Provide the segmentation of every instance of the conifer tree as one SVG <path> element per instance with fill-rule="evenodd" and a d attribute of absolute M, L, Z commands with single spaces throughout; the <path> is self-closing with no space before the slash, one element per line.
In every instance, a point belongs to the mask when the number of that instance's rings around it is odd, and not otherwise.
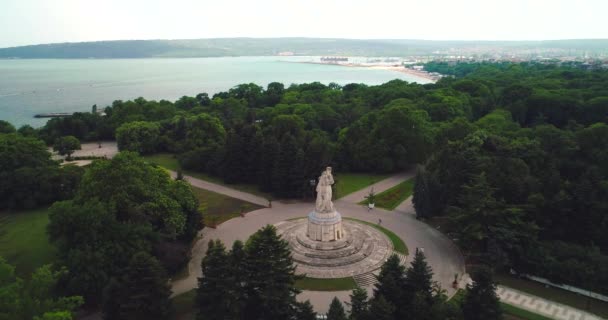
<path fill-rule="evenodd" d="M 462 304 L 462 309 L 465 320 L 497 320 L 502 319 L 502 311 L 498 297 L 496 293 L 496 287 L 493 281 L 491 271 L 487 268 L 482 268 L 473 275 L 473 284 L 467 286 L 465 297 Z"/>
<path fill-rule="evenodd" d="M 105 301 L 104 308 L 105 318 L 109 320 L 108 316 L 112 316 L 112 320 L 160 320 L 169 319 L 171 311 L 171 303 L 170 296 L 171 292 L 165 272 L 157 259 L 145 252 L 141 252 L 134 255 L 124 272 L 123 276 L 115 283 L 110 283 L 111 287 L 106 290 L 106 297 L 109 298 L 108 295 L 117 295 Z"/>
<path fill-rule="evenodd" d="M 304 302 L 298 302 L 296 305 L 296 314 L 295 319 L 298 320 L 316 320 L 318 315 L 314 312 L 313 307 L 309 300 L 308 300 Z"/>
<path fill-rule="evenodd" d="M 433 296 L 432 281 L 433 272 L 431 268 L 428 264 L 422 250 L 416 250 L 415 255 L 410 267 L 407 269 L 405 278 L 406 292 L 410 295 L 410 299 L 413 299 L 413 294 L 420 294 L 422 298 L 430 302 Z"/>
<path fill-rule="evenodd" d="M 356 287 L 352 292 L 350 296 L 350 304 L 351 310 L 349 318 L 351 320 L 362 320 L 367 319 L 369 308 L 369 304 L 367 292 L 366 290 L 360 287 Z"/>
<path fill-rule="evenodd" d="M 337 297 L 334 297 L 330 305 L 329 310 L 327 316 L 327 320 L 347 320 L 347 318 L 344 307 L 340 301 Z"/>
<path fill-rule="evenodd" d="M 208 246 L 207 254 L 202 262 L 202 277 L 198 279 L 197 301 L 198 311 L 197 319 L 223 319 L 228 318 L 231 313 L 231 305 L 233 300 L 230 295 L 233 284 L 233 279 L 231 276 L 229 259 L 222 242 L 210 240 Z"/>
<path fill-rule="evenodd" d="M 274 226 L 269 225 L 255 232 L 248 240 L 245 246 L 244 272 L 246 279 L 244 288 L 247 299 L 243 314 L 245 319 L 291 319 L 295 314 L 296 296 L 299 292 L 294 286 L 296 278 L 294 265 L 288 243 L 279 237 Z"/>
<path fill-rule="evenodd" d="M 394 319 L 394 314 L 396 313 L 396 309 L 394 305 L 386 300 L 383 295 L 378 295 L 373 298 L 370 305 L 370 314 L 373 318 L 371 319 L 378 320 L 390 320 Z"/>
<path fill-rule="evenodd" d="M 382 265 L 380 273 L 377 277 L 378 281 L 375 286 L 374 291 L 374 299 L 383 296 L 386 301 L 393 306 L 393 312 L 395 312 L 394 319 L 399 319 L 399 314 L 394 311 L 398 311 L 395 307 L 403 305 L 405 294 L 404 290 L 405 288 L 405 268 L 400 263 L 399 258 L 395 255 L 393 255 Z"/>

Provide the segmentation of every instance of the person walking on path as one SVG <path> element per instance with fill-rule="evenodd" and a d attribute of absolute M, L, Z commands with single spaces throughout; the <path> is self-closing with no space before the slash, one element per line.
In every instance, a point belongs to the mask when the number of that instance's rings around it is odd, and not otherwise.
<path fill-rule="evenodd" d="M 378 225 L 381 225 L 382 223 L 382 219 L 379 218 L 378 223 Z"/>

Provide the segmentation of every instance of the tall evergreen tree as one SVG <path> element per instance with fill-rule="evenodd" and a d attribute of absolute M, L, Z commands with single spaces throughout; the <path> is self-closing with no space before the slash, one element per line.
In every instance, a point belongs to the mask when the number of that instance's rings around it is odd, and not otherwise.
<path fill-rule="evenodd" d="M 367 292 L 366 290 L 360 287 L 356 287 L 350 295 L 350 303 L 349 303 L 351 310 L 349 318 L 351 320 L 362 320 L 367 319 L 369 308 L 369 304 Z"/>
<path fill-rule="evenodd" d="M 382 296 L 387 302 L 393 306 L 392 310 L 396 313 L 393 316 L 395 320 L 400 319 L 400 316 L 395 307 L 402 306 L 404 302 L 403 300 L 405 296 L 405 268 L 400 263 L 399 258 L 395 255 L 393 255 L 382 265 L 380 273 L 377 277 L 378 281 L 375 286 L 374 291 L 374 299 Z"/>
<path fill-rule="evenodd" d="M 231 274 L 229 258 L 221 241 L 217 241 L 209 240 L 207 253 L 202 262 L 202 277 L 198 279 L 197 299 L 198 313 L 197 319 L 228 319 L 231 312 L 231 307 L 234 300 L 232 296 L 233 280 Z"/>
<path fill-rule="evenodd" d="M 432 280 L 433 273 L 431 268 L 428 264 L 422 250 L 416 250 L 415 255 L 410 267 L 407 270 L 405 274 L 405 283 L 407 292 L 413 294 L 419 294 L 426 300 L 430 301 L 433 295 Z"/>
<path fill-rule="evenodd" d="M 264 136 L 265 137 L 263 147 L 262 145 L 263 152 L 260 158 L 260 162 L 258 174 L 258 180 L 260 184 L 261 189 L 268 192 L 274 190 L 273 177 L 278 156 L 279 156 L 280 147 L 279 143 L 272 133 Z"/>
<path fill-rule="evenodd" d="M 502 319 L 502 311 L 498 297 L 496 293 L 496 286 L 492 278 L 492 273 L 490 269 L 486 268 L 482 268 L 473 274 L 473 285 L 467 285 L 465 297 L 462 304 L 462 309 L 465 320 L 497 320 Z"/>
<path fill-rule="evenodd" d="M 169 319 L 171 311 L 171 303 L 170 296 L 171 292 L 165 272 L 157 259 L 145 252 L 141 252 L 134 255 L 119 281 L 106 291 L 106 298 L 109 295 L 116 296 L 111 299 L 107 299 L 104 305 L 104 311 L 108 310 L 105 318 L 109 320 L 108 316 L 113 316 L 112 320 L 144 320 L 148 319 L 157 320 Z M 112 304 L 118 302 L 118 306 Z"/>
<path fill-rule="evenodd" d="M 309 300 L 308 300 L 304 302 L 298 302 L 296 305 L 296 312 L 295 319 L 298 320 L 317 320 L 317 315 L 315 311 L 314 313 L 313 307 Z"/>
<path fill-rule="evenodd" d="M 414 188 L 412 202 L 414 206 L 416 213 L 416 218 L 423 218 L 432 216 L 431 208 L 432 204 L 431 193 L 430 193 L 428 172 L 426 170 L 423 166 L 418 166 L 414 182 Z"/>
<path fill-rule="evenodd" d="M 279 320 L 292 318 L 295 314 L 296 296 L 299 291 L 294 286 L 296 280 L 295 269 L 288 243 L 279 237 L 274 226 L 269 225 L 255 232 L 248 240 L 245 246 L 246 257 L 244 263 L 244 271 L 246 279 L 245 290 L 247 298 L 244 314 L 244 319 L 275 319 Z"/>
<path fill-rule="evenodd" d="M 370 305 L 370 314 L 374 320 L 390 320 L 394 319 L 394 314 L 396 313 L 396 309 L 394 305 L 386 300 L 383 295 L 378 295 L 373 298 Z"/>
<path fill-rule="evenodd" d="M 337 297 L 334 297 L 330 305 L 329 310 L 327 314 L 327 320 L 347 320 L 347 318 L 343 304 L 340 301 Z"/>
<path fill-rule="evenodd" d="M 273 172 L 272 177 L 273 188 L 274 192 L 283 197 L 292 197 L 297 196 L 301 188 L 305 187 L 306 180 L 303 176 L 302 169 L 303 155 L 294 136 L 289 133 L 286 133 L 281 140 L 279 153 L 277 159 L 276 165 Z"/>

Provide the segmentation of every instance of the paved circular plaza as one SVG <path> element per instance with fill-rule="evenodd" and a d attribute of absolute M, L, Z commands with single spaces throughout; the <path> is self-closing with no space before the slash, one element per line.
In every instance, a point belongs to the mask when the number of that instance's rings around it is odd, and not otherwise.
<path fill-rule="evenodd" d="M 346 220 L 343 221 L 344 236 L 339 240 L 324 242 L 311 240 L 306 234 L 308 220 L 305 218 L 279 222 L 275 224 L 279 233 L 284 240 L 288 241 L 292 252 L 292 257 L 296 265 L 296 273 L 315 278 L 341 278 L 369 273 L 379 269 L 385 261 L 389 258 L 393 251 L 393 245 L 388 237 L 375 228 L 358 222 Z"/>

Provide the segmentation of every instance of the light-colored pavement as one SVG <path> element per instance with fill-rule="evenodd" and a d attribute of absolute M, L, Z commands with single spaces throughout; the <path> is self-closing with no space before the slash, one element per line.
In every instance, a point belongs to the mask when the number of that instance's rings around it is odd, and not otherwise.
<path fill-rule="evenodd" d="M 259 205 L 265 207 L 269 206 L 268 200 L 262 197 L 258 196 L 245 192 L 234 189 L 218 184 L 203 180 L 190 176 L 184 175 L 184 179 L 194 186 L 198 188 L 204 189 L 225 195 L 238 199 Z M 178 174 L 174 171 L 168 170 L 172 178 L 175 178 Z"/>
<path fill-rule="evenodd" d="M 428 261 L 433 268 L 434 278 L 451 295 L 456 291 L 450 287 L 456 273 L 460 275 L 464 274 L 464 260 L 454 244 L 441 233 L 429 226 L 416 220 L 412 214 L 408 212 L 404 214 L 377 209 L 368 212 L 366 208 L 356 204 L 357 198 L 348 196 L 334 202 L 337 209 L 344 217 L 350 217 L 375 223 L 382 218 L 382 225 L 391 230 L 403 239 L 412 253 L 417 247 L 423 247 Z M 250 235 L 267 224 L 273 224 L 287 219 L 306 216 L 314 207 L 314 202 L 301 202 L 289 204 L 274 202 L 272 208 L 265 208 L 248 213 L 245 217 L 232 219 L 221 224 L 216 229 L 206 228 L 201 231 L 201 236 L 192 248 L 192 258 L 188 266 L 189 274 L 187 278 L 174 281 L 171 287 L 175 296 L 197 287 L 197 278 L 201 276 L 200 264 L 207 249 L 208 239 L 219 239 L 230 247 L 235 240 L 245 241 Z M 319 292 L 305 291 L 297 297 L 302 300 L 309 299 L 317 312 L 326 312 L 334 295 L 344 301 L 348 300 L 349 291 L 331 292 Z M 377 183 L 378 187 L 377 192 L 385 190 L 379 188 L 389 188 L 408 178 L 412 174 L 401 174 L 396 177 L 391 177 L 385 184 Z M 204 185 L 200 185 L 193 185 L 207 189 Z M 208 189 L 217 192 L 218 189 Z M 188 179 L 191 183 L 196 180 Z"/>
<path fill-rule="evenodd" d="M 545 316 L 552 319 L 565 320 L 601 320 L 602 318 L 584 311 L 577 309 L 536 296 L 507 287 L 501 286 L 497 286 L 497 293 L 502 302 Z"/>
<path fill-rule="evenodd" d="M 400 183 L 412 177 L 416 174 L 414 170 L 408 171 L 393 175 L 387 178 L 353 193 L 347 195 L 339 199 L 346 202 L 354 203 L 358 203 L 364 200 L 369 193 L 372 187 L 376 195 L 377 194 L 399 184 Z"/>

